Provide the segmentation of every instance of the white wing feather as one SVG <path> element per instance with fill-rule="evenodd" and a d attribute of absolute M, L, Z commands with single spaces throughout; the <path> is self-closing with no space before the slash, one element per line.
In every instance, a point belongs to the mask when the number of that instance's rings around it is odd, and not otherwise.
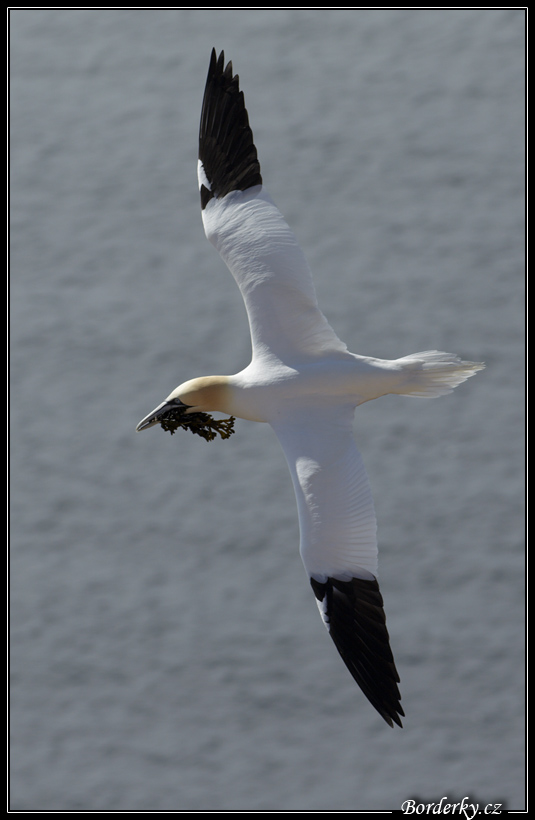
<path fill-rule="evenodd" d="M 363 461 L 354 441 L 352 427 L 354 408 L 349 406 L 330 411 L 307 412 L 284 420 L 273 425 L 286 457 L 293 482 L 297 501 L 300 529 L 300 553 L 308 575 L 322 581 L 327 577 L 342 579 L 354 577 L 369 578 L 377 576 L 378 553 L 376 531 L 376 520 L 372 495 Z"/>
<path fill-rule="evenodd" d="M 244 191 L 233 191 L 221 199 L 213 197 L 203 210 L 203 220 L 206 236 L 216 248 L 230 270 L 242 293 L 249 320 L 254 357 L 274 355 L 284 362 L 313 360 L 333 354 L 348 354 L 346 345 L 338 338 L 318 306 L 310 269 L 297 240 L 278 209 L 262 186 L 255 186 Z M 204 173 L 201 163 L 198 175 L 202 185 Z"/>

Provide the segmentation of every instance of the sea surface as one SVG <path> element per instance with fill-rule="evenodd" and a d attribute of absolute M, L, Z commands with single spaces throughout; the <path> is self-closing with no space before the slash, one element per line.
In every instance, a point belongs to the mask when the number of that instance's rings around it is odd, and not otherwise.
<path fill-rule="evenodd" d="M 523 9 L 384 9 L 20 8 L 10 12 L 11 654 L 11 809 L 29 812 L 349 812 L 399 809 L 405 800 L 461 800 L 524 809 L 524 133 L 525 18 Z M 269 426 L 237 420 L 234 437 L 209 443 L 184 431 L 172 437 L 157 427 L 138 435 L 134 426 L 178 384 L 197 375 L 237 372 L 250 361 L 250 341 L 243 302 L 231 276 L 203 233 L 196 179 L 198 121 L 211 48 L 224 49 L 241 79 L 266 187 L 292 226 L 311 264 L 322 309 L 352 351 L 389 359 L 436 347 L 487 364 L 486 370 L 438 401 L 388 396 L 357 409 L 354 432 L 369 473 L 378 517 L 380 580 L 406 715 L 403 729 L 389 729 L 355 685 L 323 627 L 298 553 L 298 523 L 291 482 L 280 446 Z"/>

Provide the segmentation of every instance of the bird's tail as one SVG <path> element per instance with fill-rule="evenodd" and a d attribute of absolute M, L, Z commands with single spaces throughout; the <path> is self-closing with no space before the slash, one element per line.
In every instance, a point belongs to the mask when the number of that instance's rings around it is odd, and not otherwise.
<path fill-rule="evenodd" d="M 484 363 L 463 361 L 456 355 L 440 351 L 432 350 L 417 353 L 401 358 L 396 361 L 403 375 L 399 388 L 395 392 L 403 395 L 426 398 L 433 398 L 448 394 L 456 387 L 485 367 Z"/>

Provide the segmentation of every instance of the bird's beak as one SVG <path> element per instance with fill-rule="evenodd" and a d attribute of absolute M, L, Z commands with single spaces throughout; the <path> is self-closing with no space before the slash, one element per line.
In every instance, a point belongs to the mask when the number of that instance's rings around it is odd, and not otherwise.
<path fill-rule="evenodd" d="M 161 419 L 172 410 L 175 413 L 180 410 L 185 413 L 189 406 L 185 404 L 178 399 L 171 399 L 173 400 L 165 401 L 158 406 L 144 418 L 139 423 L 136 428 L 136 431 L 141 431 L 160 423 Z"/>

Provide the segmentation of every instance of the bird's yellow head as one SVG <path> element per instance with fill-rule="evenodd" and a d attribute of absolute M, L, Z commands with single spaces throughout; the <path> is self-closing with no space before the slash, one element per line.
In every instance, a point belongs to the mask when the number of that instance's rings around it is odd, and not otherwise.
<path fill-rule="evenodd" d="M 214 439 L 218 433 L 223 438 L 228 438 L 233 433 L 234 417 L 219 421 L 212 418 L 207 411 L 229 413 L 230 389 L 226 377 L 217 376 L 192 379 L 178 386 L 163 403 L 157 407 L 137 425 L 136 430 L 140 431 L 158 424 L 165 430 L 173 433 L 181 427 L 199 435 L 209 441 Z"/>

